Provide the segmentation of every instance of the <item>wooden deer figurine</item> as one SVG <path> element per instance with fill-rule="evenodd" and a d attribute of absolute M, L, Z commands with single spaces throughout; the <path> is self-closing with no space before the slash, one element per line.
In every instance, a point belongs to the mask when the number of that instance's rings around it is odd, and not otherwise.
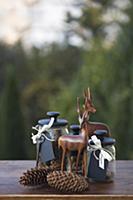
<path fill-rule="evenodd" d="M 61 147 L 63 152 L 62 151 L 61 169 L 63 172 L 64 168 L 64 162 L 65 156 L 67 153 L 70 169 L 71 172 L 72 170 L 72 166 L 70 154 L 71 151 L 77 151 L 76 168 L 76 173 L 78 170 L 79 159 L 82 151 L 83 153 L 82 172 L 84 176 L 87 176 L 87 155 L 87 151 L 88 135 L 88 115 L 91 111 L 93 114 L 96 110 L 92 104 L 90 104 L 90 96 L 87 96 L 91 94 L 89 93 L 85 93 L 85 100 L 83 110 L 81 111 L 79 107 L 79 98 L 77 101 L 77 110 L 80 116 L 80 122 L 81 130 L 79 135 L 65 135 L 61 136 L 58 140 L 58 146 Z"/>
<path fill-rule="evenodd" d="M 89 119 L 90 113 L 94 113 L 94 109 L 93 111 L 94 107 L 92 101 L 92 97 L 89 87 L 88 90 L 84 91 L 85 105 L 83 106 L 85 110 L 88 110 L 88 136 L 91 137 L 97 129 L 98 130 L 105 130 L 107 131 L 106 136 L 107 137 L 109 137 L 111 135 L 110 132 L 109 128 L 106 124 L 99 122 L 90 122 Z M 78 102 L 77 111 L 79 115 L 79 123 L 81 124 L 82 119 L 81 115 L 82 117 L 82 112 L 84 112 L 79 109 L 80 105 L 79 107 L 79 99 Z"/>

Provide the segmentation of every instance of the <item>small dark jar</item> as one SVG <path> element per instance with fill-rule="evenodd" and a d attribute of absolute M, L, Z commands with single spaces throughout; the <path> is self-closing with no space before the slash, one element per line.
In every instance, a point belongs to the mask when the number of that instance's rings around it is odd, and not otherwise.
<path fill-rule="evenodd" d="M 68 134 L 72 135 L 76 135 L 75 136 L 80 134 L 80 125 L 76 124 L 72 124 L 70 127 L 70 133 Z M 71 158 L 72 166 L 72 171 L 75 171 L 76 170 L 76 166 L 77 152 L 78 151 L 74 150 L 73 151 L 72 150 L 70 154 Z M 79 161 L 78 172 L 79 174 L 82 173 L 82 153 L 81 153 Z M 67 164 L 66 163 L 67 167 L 68 172 L 69 170 L 69 165 Z"/>
<path fill-rule="evenodd" d="M 88 177 L 91 182 L 112 182 L 114 179 L 115 171 L 116 167 L 115 166 L 116 162 L 115 161 L 116 153 L 114 144 L 116 143 L 115 139 L 108 137 L 101 136 L 100 139 L 95 135 L 91 137 L 91 138 L 88 142 Z M 100 133 L 97 134 L 100 135 Z"/>

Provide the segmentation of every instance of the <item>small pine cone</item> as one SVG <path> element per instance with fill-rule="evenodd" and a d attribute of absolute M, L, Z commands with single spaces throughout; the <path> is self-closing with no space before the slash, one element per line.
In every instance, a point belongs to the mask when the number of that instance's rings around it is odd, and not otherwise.
<path fill-rule="evenodd" d="M 67 192 L 72 192 L 70 193 L 76 192 L 80 192 L 84 191 L 88 189 L 88 183 L 83 176 L 80 176 L 76 174 L 70 172 L 62 171 L 64 172 L 60 171 L 54 171 L 50 173 L 47 176 L 47 181 L 49 185 L 49 186 L 53 187 L 58 190 L 60 191 Z"/>
<path fill-rule="evenodd" d="M 28 171 L 22 174 L 24 175 L 20 177 L 19 183 L 25 186 L 34 186 L 38 185 L 47 184 L 47 173 L 51 171 L 47 168 L 49 167 L 43 167 L 41 168 L 31 168 L 30 170 L 26 170 Z"/>
<path fill-rule="evenodd" d="M 51 166 L 43 165 L 38 168 L 33 168 L 29 170 L 26 171 L 28 172 L 23 173 L 23 176 L 21 176 L 19 181 L 20 183 L 21 184 L 25 186 L 35 186 L 45 184 L 47 184 L 47 174 L 55 170 L 57 171 L 60 170 L 60 163 L 56 161 L 52 161 L 50 165 Z"/>
<path fill-rule="evenodd" d="M 53 171 L 57 171 L 61 170 L 61 165 L 60 161 L 54 160 L 52 162 L 51 160 L 50 166 L 49 166 L 52 172 Z"/>
<path fill-rule="evenodd" d="M 43 168 L 41 167 L 49 167 L 49 170 L 52 171 L 57 171 L 61 170 L 61 165 L 60 161 L 56 160 L 52 160 L 50 163 L 50 165 L 47 165 L 43 163 L 41 163 L 40 162 L 39 167 Z"/>

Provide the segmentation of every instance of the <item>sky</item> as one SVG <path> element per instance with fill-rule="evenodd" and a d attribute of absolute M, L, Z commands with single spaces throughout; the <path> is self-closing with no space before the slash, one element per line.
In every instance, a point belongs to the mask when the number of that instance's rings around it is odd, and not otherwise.
<path fill-rule="evenodd" d="M 65 27 L 65 14 L 67 10 L 71 10 L 74 13 L 78 15 L 81 13 L 72 7 L 73 0 L 38 0 L 3 0 L 5 1 L 0 1 L 0 40 L 4 41 L 9 44 L 14 44 L 12 43 L 16 42 L 20 37 L 24 43 L 28 46 L 33 45 L 42 45 L 43 43 L 47 43 L 55 41 L 59 41 L 63 40 L 63 31 Z"/>
<path fill-rule="evenodd" d="M 65 17 L 68 10 L 73 13 L 76 17 L 81 15 L 81 10 L 73 6 L 75 0 L 0 0 L 0 40 L 5 42 L 8 44 L 13 44 L 20 39 L 22 40 L 26 47 L 35 46 L 39 46 L 56 41 L 61 42 L 64 38 L 64 32 L 67 28 L 67 24 L 65 22 Z M 114 10 L 110 11 L 106 13 L 103 20 L 106 21 L 110 21 L 114 18 L 118 18 L 123 20 L 127 20 L 126 16 L 119 12 Z M 107 39 L 109 40 L 115 36 L 118 31 L 116 27 L 109 26 L 107 30 L 109 36 Z M 118 4 L 120 8 L 125 8 L 129 1 L 130 0 L 121 1 L 123 0 L 114 0 L 115 4 Z M 80 44 L 80 40 L 74 36 L 70 42 L 74 44 Z M 80 3 L 80 0 L 76 1 Z"/>

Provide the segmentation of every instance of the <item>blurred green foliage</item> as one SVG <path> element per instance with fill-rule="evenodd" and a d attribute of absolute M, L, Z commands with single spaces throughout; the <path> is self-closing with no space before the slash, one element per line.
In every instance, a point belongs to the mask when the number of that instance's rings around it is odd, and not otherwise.
<path fill-rule="evenodd" d="M 92 31 L 93 37 L 85 37 L 80 31 L 80 36 L 85 42 L 85 47 L 76 47 L 69 44 L 70 29 L 66 35 L 66 41 L 62 44 L 51 44 L 40 49 L 34 47 L 30 50 L 25 50 L 20 42 L 11 47 L 4 44 L 0 43 L 0 130 L 0 134 L 1 138 L 0 143 L 1 148 L 0 159 L 31 159 L 35 158 L 35 148 L 30 141 L 31 133 L 31 127 L 36 124 L 38 119 L 46 117 L 46 112 L 50 110 L 58 111 L 61 113 L 61 117 L 69 120 L 69 124 L 74 123 L 78 123 L 78 119 L 76 111 L 76 99 L 78 95 L 82 98 L 83 90 L 89 86 L 91 89 L 94 104 L 97 110 L 96 114 L 91 116 L 91 120 L 103 122 L 108 124 L 112 132 L 112 136 L 117 139 L 117 159 L 133 159 L 133 150 L 132 145 L 133 137 L 132 133 L 133 127 L 133 58 L 132 54 L 133 50 L 133 3 L 124 12 L 128 15 L 130 20 L 126 23 L 118 23 L 121 29 L 114 43 L 109 47 L 104 45 L 105 33 L 105 28 L 108 24 L 101 20 L 101 16 L 109 9 L 113 9 L 112 1 L 95 1 L 92 2 L 100 4 L 97 6 L 90 6 L 82 5 L 82 14 L 79 18 L 75 18 L 71 15 L 67 13 L 67 23 L 71 24 L 75 21 L 81 27 L 87 31 Z M 77 34 L 76 30 L 71 30 L 72 34 Z"/>
<path fill-rule="evenodd" d="M 13 68 L 13 66 L 9 66 L 7 67 L 6 76 L 6 82 L 4 90 L 1 101 L 1 146 L 1 150 L 0 155 L 1 153 L 1 158 L 8 159 L 24 159 L 27 155 L 26 147 L 25 142 L 26 141 L 25 134 L 24 123 L 22 114 L 21 110 L 20 99 L 19 91 L 17 85 L 16 74 Z"/>

